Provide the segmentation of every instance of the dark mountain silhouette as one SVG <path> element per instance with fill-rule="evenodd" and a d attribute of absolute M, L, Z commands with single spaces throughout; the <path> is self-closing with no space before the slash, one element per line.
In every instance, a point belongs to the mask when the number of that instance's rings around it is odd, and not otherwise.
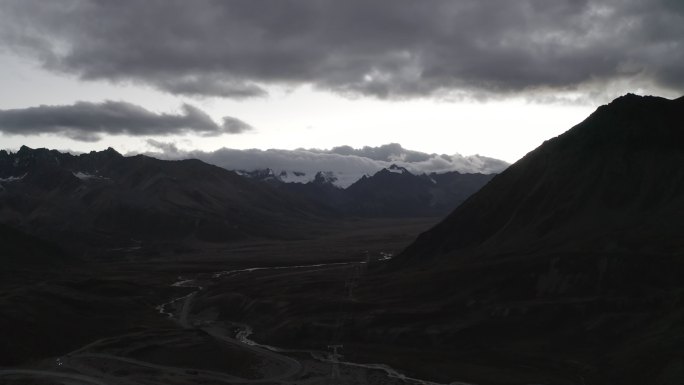
<path fill-rule="evenodd" d="M 394 165 L 382 170 L 370 177 L 364 177 L 346 189 L 347 199 L 343 206 L 346 211 L 362 216 L 400 217 L 423 216 L 441 216 L 451 211 L 468 197 L 481 188 L 495 175 L 491 174 L 463 174 L 455 172 L 414 175 L 404 168 Z"/>
<path fill-rule="evenodd" d="M 684 99 L 670 100 L 654 97 L 642 97 L 630 94 L 601 107 L 585 121 L 557 138 L 551 139 L 510 167 L 433 229 L 421 236 L 397 261 L 432 260 L 441 255 L 470 251 L 490 257 L 515 252 L 553 251 L 648 252 L 668 252 L 681 251 L 684 245 L 682 234 L 684 201 Z"/>
<path fill-rule="evenodd" d="M 357 325 L 357 330 L 366 330 L 365 338 L 382 335 L 381 341 L 406 348 L 431 346 L 432 351 L 438 351 L 463 379 L 481 383 L 504 384 L 545 383 L 552 384 L 671 384 L 684 382 L 684 341 L 684 306 L 680 296 L 684 291 L 684 134 L 684 98 L 673 100 L 628 94 L 597 110 L 588 119 L 529 153 L 464 202 L 440 224 L 426 232 L 385 267 L 368 279 L 375 282 L 361 296 L 385 310 L 369 324 Z"/>
<path fill-rule="evenodd" d="M 221 242 L 252 237 L 286 238 L 297 234 L 296 222 L 305 222 L 318 214 L 317 208 L 303 200 L 277 191 L 266 184 L 248 180 L 230 171 L 195 160 L 164 161 L 144 156 L 124 157 L 112 149 L 75 156 L 52 150 L 22 148 L 16 153 L 0 152 L 0 221 L 73 249 L 84 250 L 95 248 L 136 248 L 146 241 L 172 241 L 187 240 Z"/>

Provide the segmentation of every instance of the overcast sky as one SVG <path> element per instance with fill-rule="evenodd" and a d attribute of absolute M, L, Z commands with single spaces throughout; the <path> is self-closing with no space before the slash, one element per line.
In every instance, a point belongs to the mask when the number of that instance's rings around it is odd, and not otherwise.
<path fill-rule="evenodd" d="M 358 147 L 400 142 L 405 148 L 431 153 L 486 155 L 510 162 L 581 121 L 599 105 L 627 92 L 675 97 L 684 93 L 684 0 L 655 0 L 557 1 L 545 0 L 286 0 L 170 1 L 0 0 L 0 148 L 17 148 L 22 144 L 83 151 L 111 146 L 123 152 L 152 150 L 149 139 L 171 144 L 186 151 L 211 151 L 221 148 L 330 148 L 342 145 Z"/>

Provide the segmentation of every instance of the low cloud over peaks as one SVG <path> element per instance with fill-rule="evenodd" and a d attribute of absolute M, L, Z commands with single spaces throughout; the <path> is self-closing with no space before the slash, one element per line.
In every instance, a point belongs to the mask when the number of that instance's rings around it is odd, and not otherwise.
<path fill-rule="evenodd" d="M 509 166 L 507 162 L 478 155 L 464 156 L 459 154 L 451 155 L 430 154 L 403 149 L 399 144 L 390 144 L 377 147 L 365 147 L 359 150 L 348 146 L 337 147 L 330 150 L 305 149 L 289 150 L 260 150 L 256 149 L 242 150 L 223 148 L 213 151 L 180 151 L 175 144 L 152 140 L 148 140 L 147 144 L 155 150 L 148 154 L 163 159 L 180 159 L 195 158 L 231 170 L 253 171 L 269 168 L 277 173 L 284 172 L 304 172 L 311 180 L 318 171 L 332 171 L 338 179 L 336 184 L 346 188 L 364 175 L 371 175 L 394 164 L 401 166 L 416 174 L 456 171 L 464 173 L 499 173 Z"/>
<path fill-rule="evenodd" d="M 45 105 L 20 109 L 0 110 L 0 132 L 7 134 L 20 135 L 61 134 L 78 141 L 98 141 L 102 134 L 142 136 L 159 136 L 192 133 L 203 136 L 215 136 L 223 134 L 236 134 L 252 129 L 250 125 L 236 118 L 224 116 L 222 125 L 217 124 L 210 116 L 200 109 L 188 104 L 183 104 L 178 114 L 152 112 L 140 106 L 124 102 L 106 101 L 101 103 L 79 102 L 72 105 L 63 105 L 53 106 Z"/>
<path fill-rule="evenodd" d="M 578 88 L 601 91 L 606 84 L 626 79 L 680 92 L 684 91 L 684 10 L 677 0 L 544 1 L 415 0 L 323 0 L 139 1 L 3 0 L 0 15 L 0 46 L 39 60 L 46 69 L 78 75 L 81 79 L 140 82 L 174 94 L 243 98 L 264 95 L 270 84 L 293 86 L 307 84 L 345 94 L 366 95 L 384 98 L 406 98 L 449 95 L 478 97 L 532 92 L 536 90 L 577 92 Z"/>
<path fill-rule="evenodd" d="M 324 153 L 344 155 L 354 155 L 380 161 L 391 162 L 401 161 L 410 163 L 427 161 L 431 158 L 436 156 L 436 154 L 429 154 L 421 152 L 404 149 L 399 143 L 391 143 L 377 147 L 373 147 L 365 146 L 360 149 L 355 149 L 350 146 L 343 146 L 335 147 L 330 150 L 311 150 L 309 151 Z"/>

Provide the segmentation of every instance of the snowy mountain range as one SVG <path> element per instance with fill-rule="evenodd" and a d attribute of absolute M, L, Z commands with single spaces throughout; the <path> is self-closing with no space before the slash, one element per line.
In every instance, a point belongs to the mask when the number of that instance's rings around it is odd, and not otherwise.
<path fill-rule="evenodd" d="M 319 171 L 312 175 L 302 171 L 288 171 L 284 170 L 277 172 L 269 168 L 248 171 L 246 170 L 234 170 L 239 175 L 253 179 L 267 182 L 272 181 L 284 183 L 298 183 L 303 184 L 312 183 L 329 183 L 337 186 L 338 178 L 334 172 L 330 171 Z"/>
<path fill-rule="evenodd" d="M 244 177 L 268 184 L 280 191 L 299 197 L 344 216 L 348 215 L 362 217 L 439 217 L 447 214 L 471 195 L 491 180 L 496 174 L 446 172 L 415 175 L 404 167 L 394 164 L 371 175 L 365 175 L 344 189 L 336 184 L 338 180 L 334 172 L 317 172 L 313 178 L 302 172 L 275 172 L 271 169 L 239 172 Z"/>
<path fill-rule="evenodd" d="M 348 187 L 365 175 L 370 176 L 393 165 L 404 168 L 414 175 L 451 172 L 493 174 L 500 173 L 510 165 L 504 161 L 480 155 L 462 155 L 430 154 L 406 149 L 395 143 L 374 147 L 364 147 L 358 150 L 348 146 L 335 147 L 329 150 L 309 149 L 283 150 L 274 149 L 264 150 L 253 149 L 241 150 L 222 148 L 212 152 L 198 151 L 186 151 L 179 149 L 172 143 L 163 143 L 151 140 L 147 142 L 153 150 L 146 154 L 161 159 L 176 160 L 193 158 L 260 179 L 272 178 L 287 183 L 306 183 L 314 181 L 317 177 L 325 177 L 337 186 L 344 188 Z"/>

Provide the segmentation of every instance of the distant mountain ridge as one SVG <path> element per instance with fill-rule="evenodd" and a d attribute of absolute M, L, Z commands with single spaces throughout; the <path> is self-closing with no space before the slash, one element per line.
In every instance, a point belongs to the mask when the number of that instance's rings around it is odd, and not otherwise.
<path fill-rule="evenodd" d="M 299 171 L 288 171 L 284 170 L 277 172 L 269 168 L 264 169 L 258 169 L 249 171 L 243 170 L 236 170 L 235 172 L 239 175 L 252 179 L 260 181 L 269 182 L 294 183 L 304 184 L 313 182 L 316 183 L 320 183 L 324 182 L 336 185 L 338 178 L 333 171 L 318 171 L 311 176 L 305 172 Z"/>
<path fill-rule="evenodd" d="M 466 199 L 485 185 L 493 178 L 496 174 L 464 174 L 457 172 L 437 173 L 414 175 L 405 168 L 395 165 L 388 167 L 369 177 L 365 176 L 345 190 L 350 197 L 349 202 L 343 207 L 350 212 L 371 216 L 407 217 L 412 216 L 442 216 L 451 211 Z"/>
<path fill-rule="evenodd" d="M 489 181 L 496 174 L 482 174 L 478 173 L 464 174 L 457 172 L 436 173 L 415 175 L 406 168 L 393 164 L 371 175 L 365 175 L 347 188 L 341 188 L 335 185 L 336 178 L 333 172 L 318 172 L 312 182 L 304 183 L 289 183 L 284 177 L 284 171 L 279 174 L 270 169 L 251 172 L 240 172 L 244 176 L 267 183 L 280 190 L 285 191 L 327 207 L 343 215 L 366 217 L 439 217 L 447 214 Z"/>
<path fill-rule="evenodd" d="M 153 141 L 148 143 L 162 152 L 151 152 L 147 154 L 162 159 L 178 160 L 183 159 L 196 159 L 247 175 L 258 175 L 271 172 L 276 179 L 280 179 L 284 182 L 305 183 L 313 181 L 319 171 L 334 176 L 336 186 L 345 188 L 356 182 L 364 175 L 371 175 L 394 164 L 405 168 L 416 175 L 436 173 L 444 173 L 456 171 L 462 173 L 481 173 L 486 174 L 499 173 L 508 167 L 508 162 L 480 155 L 440 154 L 432 154 L 406 149 L 397 143 L 392 143 L 375 147 L 368 146 L 358 149 L 347 146 L 335 147 L 329 150 L 311 149 L 281 150 L 277 149 L 261 150 L 256 149 L 242 150 L 223 148 L 213 151 L 182 151 L 173 144 L 166 144 Z"/>
<path fill-rule="evenodd" d="M 252 237 L 288 237 L 295 233 L 296 222 L 304 222 L 328 212 L 299 198 L 277 191 L 266 184 L 251 181 L 225 169 L 207 164 L 198 160 L 164 161 L 144 156 L 124 157 L 113 149 L 85 154 L 75 155 L 44 149 L 31 149 L 24 146 L 17 153 L 0 152 L 0 222 L 74 249 L 138 247 L 143 243 L 185 240 L 204 242 L 221 242 Z"/>
<path fill-rule="evenodd" d="M 32 149 L 24 146 L 15 153 L 0 151 L 0 223 L 63 246 L 71 252 L 97 254 L 126 250 L 143 253 L 167 243 L 225 242 L 251 238 L 285 238 L 304 235 L 311 221 L 330 220 L 352 217 L 429 217 L 442 216 L 490 179 L 492 175 L 448 173 L 437 175 L 413 175 L 404 168 L 394 165 L 360 181 L 347 189 L 336 187 L 334 172 L 318 172 L 309 183 L 283 183 L 285 174 L 266 170 L 242 175 L 196 160 L 165 161 L 142 155 L 126 157 L 112 149 L 76 155 L 45 149 Z M 302 177 L 302 173 L 294 173 L 293 177 Z"/>

